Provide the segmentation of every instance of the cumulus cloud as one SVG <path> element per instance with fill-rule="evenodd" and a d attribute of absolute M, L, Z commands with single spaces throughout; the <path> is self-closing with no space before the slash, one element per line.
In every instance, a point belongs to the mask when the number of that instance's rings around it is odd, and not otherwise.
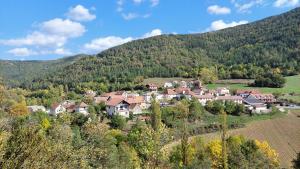
<path fill-rule="evenodd" d="M 140 39 L 147 38 L 160 35 L 162 34 L 162 31 L 159 29 L 155 29 L 150 32 L 144 34 L 143 36 L 134 38 L 135 37 L 127 37 L 125 38 L 114 36 L 103 37 L 97 38 L 88 43 L 86 43 L 83 47 L 85 52 L 90 52 L 88 53 L 95 52 L 100 52 L 109 48 L 124 44 L 125 43 L 135 40 Z"/>
<path fill-rule="evenodd" d="M 81 5 L 77 5 L 77 6 L 70 8 L 67 14 L 67 17 L 72 20 L 77 21 L 90 21 L 95 19 L 96 17 L 96 15 L 91 14 L 89 10 L 83 6 Z"/>
<path fill-rule="evenodd" d="M 299 0 L 277 0 L 274 2 L 274 6 L 277 7 L 290 7 L 295 6 L 299 4 Z"/>
<path fill-rule="evenodd" d="M 68 55 L 72 53 L 69 50 L 65 49 L 64 46 L 70 38 L 76 38 L 82 36 L 86 31 L 85 26 L 78 22 L 68 19 L 54 18 L 56 19 L 49 20 L 38 24 L 37 29 L 33 31 L 25 36 L 20 38 L 4 39 L 0 39 L 0 44 L 10 46 L 14 46 L 19 47 L 6 51 L 15 56 L 43 55 L 51 54 L 62 55 Z"/>
<path fill-rule="evenodd" d="M 91 42 L 84 45 L 84 48 L 90 51 L 102 51 L 112 47 L 120 45 L 128 42 L 133 40 L 133 38 L 131 37 L 124 38 L 113 36 L 107 36 L 109 37 L 99 38 L 95 39 L 91 41 Z"/>
<path fill-rule="evenodd" d="M 51 20 L 42 23 L 39 27 L 40 29 L 29 34 L 25 37 L 5 40 L 0 40 L 0 43 L 5 45 L 16 46 L 55 46 L 59 47 L 64 45 L 67 41 L 69 38 L 73 38 L 77 37 L 82 36 L 85 31 L 86 31 L 84 26 L 79 23 L 71 21 L 67 19 L 65 20 L 58 18 Z"/>
<path fill-rule="evenodd" d="M 41 24 L 41 29 L 42 31 L 51 35 L 57 35 L 67 37 L 78 37 L 82 35 L 86 31 L 84 26 L 81 24 L 77 22 L 74 22 L 70 20 L 66 19 L 65 20 L 58 18 L 56 18 L 45 22 Z"/>
<path fill-rule="evenodd" d="M 224 14 L 230 14 L 231 12 L 231 10 L 230 9 L 226 7 L 222 7 L 217 5 L 211 5 L 213 6 L 209 6 L 207 9 L 207 11 L 211 14 L 217 14 L 215 15 Z"/>
<path fill-rule="evenodd" d="M 155 29 L 150 32 L 144 34 L 143 37 L 144 38 L 146 38 L 156 36 L 162 35 L 162 31 L 159 29 Z"/>
<path fill-rule="evenodd" d="M 12 49 L 7 52 L 15 56 L 26 56 L 33 55 L 37 54 L 33 51 L 27 48 L 14 48 L 16 49 Z"/>
<path fill-rule="evenodd" d="M 212 22 L 210 27 L 206 30 L 209 31 L 214 31 L 227 28 L 230 27 L 238 26 L 239 25 L 246 24 L 249 22 L 244 20 L 238 22 L 232 21 L 234 22 L 226 23 L 222 20 L 218 20 L 213 22 Z"/>

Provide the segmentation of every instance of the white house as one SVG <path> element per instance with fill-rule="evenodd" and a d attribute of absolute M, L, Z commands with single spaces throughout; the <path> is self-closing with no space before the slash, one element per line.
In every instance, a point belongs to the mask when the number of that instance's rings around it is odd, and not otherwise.
<path fill-rule="evenodd" d="M 88 105 L 83 102 L 82 102 L 77 106 L 76 105 L 76 109 L 75 112 L 80 113 L 84 115 L 88 115 L 89 114 L 88 109 Z"/>
<path fill-rule="evenodd" d="M 224 87 L 219 87 L 220 88 L 217 88 L 216 92 L 218 97 L 219 96 L 226 96 L 230 95 L 230 93 L 229 89 L 228 89 Z"/>
<path fill-rule="evenodd" d="M 167 82 L 165 83 L 164 84 L 164 88 L 169 88 L 173 87 L 173 84 L 171 82 Z"/>
<path fill-rule="evenodd" d="M 43 106 L 34 105 L 32 106 L 27 106 L 28 110 L 32 113 L 40 111 L 45 112 L 46 112 L 46 108 Z"/>
<path fill-rule="evenodd" d="M 66 112 L 66 111 L 65 107 L 61 104 L 56 103 L 52 105 L 50 110 L 50 114 L 55 116 L 61 113 Z"/>
<path fill-rule="evenodd" d="M 213 101 L 215 98 L 215 96 L 208 94 L 204 95 L 197 95 L 196 97 L 198 100 L 203 106 L 206 105 L 207 102 L 209 101 Z"/>
<path fill-rule="evenodd" d="M 134 115 L 142 114 L 143 112 L 141 106 L 138 104 L 130 104 L 129 107 L 129 111 Z"/>
<path fill-rule="evenodd" d="M 106 110 L 108 114 L 108 115 L 112 116 L 113 115 L 120 115 L 125 117 L 129 117 L 129 112 L 130 112 L 129 108 L 130 104 L 128 102 L 121 98 L 111 98 L 107 101 L 106 106 L 107 104 Z"/>

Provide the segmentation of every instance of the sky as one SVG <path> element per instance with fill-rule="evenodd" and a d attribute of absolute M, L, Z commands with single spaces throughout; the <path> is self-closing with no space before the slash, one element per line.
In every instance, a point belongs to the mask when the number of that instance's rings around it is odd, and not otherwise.
<path fill-rule="evenodd" d="M 82 53 L 91 54 L 95 54 L 114 46 L 120 45 L 133 40 L 141 39 L 164 34 L 187 34 L 209 32 L 248 23 L 285 12 L 300 6 L 300 0 L 0 0 L 0 59 L 9 60 L 51 60 Z"/>

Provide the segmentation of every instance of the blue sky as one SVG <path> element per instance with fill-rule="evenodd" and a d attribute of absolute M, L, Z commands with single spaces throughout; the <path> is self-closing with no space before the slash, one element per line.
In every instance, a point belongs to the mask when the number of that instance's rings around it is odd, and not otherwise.
<path fill-rule="evenodd" d="M 263 18 L 285 12 L 299 6 L 300 0 L 0 0 L 0 59 L 21 60 L 44 60 L 55 59 L 80 53 L 86 53 L 91 54 L 98 53 L 108 48 L 134 40 L 165 34 L 185 34 L 212 31 L 247 23 L 255 21 Z"/>

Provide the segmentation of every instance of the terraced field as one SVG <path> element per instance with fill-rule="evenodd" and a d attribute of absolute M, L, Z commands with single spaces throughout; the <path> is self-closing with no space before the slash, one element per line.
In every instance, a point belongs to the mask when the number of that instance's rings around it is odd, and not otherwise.
<path fill-rule="evenodd" d="M 293 110 L 288 113 L 285 117 L 253 122 L 248 124 L 245 128 L 238 129 L 229 131 L 229 135 L 243 135 L 248 138 L 268 141 L 272 148 L 276 149 L 279 154 L 280 162 L 282 167 L 286 168 L 290 168 L 291 162 L 296 156 L 296 152 L 300 152 L 300 110 Z M 211 141 L 209 140 L 220 138 L 220 133 L 211 133 L 200 136 L 206 141 Z M 167 150 L 176 145 L 179 144 L 179 141 L 170 144 L 163 148 L 167 149 Z M 199 137 L 198 135 L 194 137 Z"/>

